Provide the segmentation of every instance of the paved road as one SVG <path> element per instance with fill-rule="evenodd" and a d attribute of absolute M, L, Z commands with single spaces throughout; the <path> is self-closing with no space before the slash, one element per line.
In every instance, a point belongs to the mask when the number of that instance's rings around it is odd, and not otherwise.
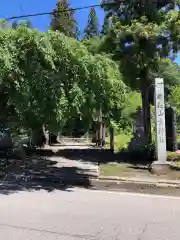
<path fill-rule="evenodd" d="M 180 215 L 180 198 L 159 196 L 150 196 L 126 193 L 114 193 L 98 191 L 75 189 L 71 191 L 56 191 L 49 193 L 44 191 L 30 192 L 20 192 L 10 195 L 0 195 L 0 239 L 15 240 L 81 240 L 127 240 L 179 240 L 180 236 L 180 229 L 179 225 Z"/>

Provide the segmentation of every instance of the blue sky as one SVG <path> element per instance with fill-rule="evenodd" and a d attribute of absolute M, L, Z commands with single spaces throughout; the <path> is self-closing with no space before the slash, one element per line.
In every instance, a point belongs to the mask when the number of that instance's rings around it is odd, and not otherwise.
<path fill-rule="evenodd" d="M 22 15 L 32 13 L 46 12 L 50 12 L 55 8 L 57 0 L 1 0 L 0 17 L 1 18 L 6 18 L 18 15 Z M 31 19 L 33 23 L 33 26 L 38 28 L 43 31 L 47 30 L 48 29 L 50 20 L 50 16 L 46 16 L 33 17 L 29 19 Z M 80 29 L 80 31 L 83 31 L 85 26 L 86 26 L 89 12 L 88 8 L 83 10 L 77 11 L 75 15 L 79 25 Z M 69 0 L 69 2 L 73 8 L 80 7 L 88 5 L 99 4 L 101 0 Z M 96 8 L 97 14 L 99 18 L 99 22 L 101 26 L 104 18 L 104 13 L 102 9 L 100 8 Z"/>

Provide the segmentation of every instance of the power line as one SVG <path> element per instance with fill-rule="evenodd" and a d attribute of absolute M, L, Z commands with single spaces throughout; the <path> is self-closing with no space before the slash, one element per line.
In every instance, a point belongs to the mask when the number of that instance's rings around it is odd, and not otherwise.
<path fill-rule="evenodd" d="M 9 21 L 10 20 L 23 18 L 34 17 L 38 16 L 51 15 L 54 13 L 61 13 L 73 11 L 77 11 L 86 9 L 93 8 L 102 7 L 102 5 L 100 4 L 96 4 L 94 5 L 84 6 L 76 8 L 72 8 L 58 11 L 45 12 L 30 14 L 25 15 L 13 16 L 9 18 L 6 18 L 6 21 Z M 124 0 L 119 0 L 121 1 L 118 1 L 114 3 L 104 3 L 103 6 L 105 6 L 124 2 Z"/>
<path fill-rule="evenodd" d="M 57 11 L 45 12 L 30 14 L 25 15 L 13 16 L 9 18 L 5 18 L 6 22 L 7 21 L 15 19 L 25 18 L 32 17 L 48 15 L 52 15 L 54 12 L 57 13 L 61 13 L 73 11 L 77 11 L 85 9 L 94 8 L 105 6 L 112 5 L 116 5 L 116 4 L 125 2 L 125 0 L 119 0 L 119 1 L 107 3 L 108 2 L 101 4 L 97 4 L 93 5 L 85 6 L 74 8 L 72 8 L 64 10 Z M 157 3 L 157 0 L 153 0 L 155 1 L 152 1 L 152 3 Z"/>

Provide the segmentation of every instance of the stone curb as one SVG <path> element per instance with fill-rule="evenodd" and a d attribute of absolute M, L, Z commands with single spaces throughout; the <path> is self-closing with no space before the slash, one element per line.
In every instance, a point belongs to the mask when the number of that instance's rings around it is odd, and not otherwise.
<path fill-rule="evenodd" d="M 163 187 L 180 188 L 180 181 L 173 180 L 159 179 L 145 179 L 131 178 L 121 177 L 107 176 L 109 177 L 104 176 L 100 176 L 98 179 L 94 179 L 93 182 L 99 182 L 103 183 L 103 181 L 106 185 L 108 183 L 125 184 L 131 184 L 140 186 L 141 185 L 146 186 Z"/>

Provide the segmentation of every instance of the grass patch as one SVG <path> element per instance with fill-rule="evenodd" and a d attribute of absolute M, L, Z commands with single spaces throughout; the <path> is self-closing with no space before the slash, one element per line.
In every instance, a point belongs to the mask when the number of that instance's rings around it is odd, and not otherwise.
<path fill-rule="evenodd" d="M 167 161 L 172 161 L 177 162 L 175 161 L 180 161 L 180 154 L 179 154 L 175 152 L 167 152 Z"/>
<path fill-rule="evenodd" d="M 131 178 L 136 177 L 134 178 L 151 179 L 165 179 L 176 180 L 180 180 L 180 166 L 178 162 L 177 162 L 170 172 L 166 173 L 168 174 L 158 176 L 150 173 L 148 169 L 148 165 L 145 166 L 140 164 L 136 165 L 125 163 L 105 164 L 100 165 L 99 167 L 101 176 L 112 177 L 122 177 Z"/>
<path fill-rule="evenodd" d="M 140 168 L 136 168 L 134 165 L 126 163 L 114 163 L 112 164 L 103 164 L 99 166 L 100 170 L 100 175 L 105 176 L 110 176 L 127 177 L 135 177 L 141 175 L 145 176 L 150 175 L 149 170 L 148 172 L 148 167 Z"/>
<path fill-rule="evenodd" d="M 115 150 L 116 151 L 120 151 L 124 149 L 127 149 L 128 146 L 130 141 L 131 141 L 132 135 L 129 135 L 125 133 L 121 133 L 117 135 L 116 135 L 114 140 Z M 109 148 L 110 148 L 110 137 L 107 137 L 106 140 L 106 147 Z"/>
<path fill-rule="evenodd" d="M 103 164 L 101 165 L 100 166 L 100 171 L 101 175 L 106 176 L 118 176 L 125 172 L 130 171 L 130 168 L 129 170 L 127 164 Z"/>

